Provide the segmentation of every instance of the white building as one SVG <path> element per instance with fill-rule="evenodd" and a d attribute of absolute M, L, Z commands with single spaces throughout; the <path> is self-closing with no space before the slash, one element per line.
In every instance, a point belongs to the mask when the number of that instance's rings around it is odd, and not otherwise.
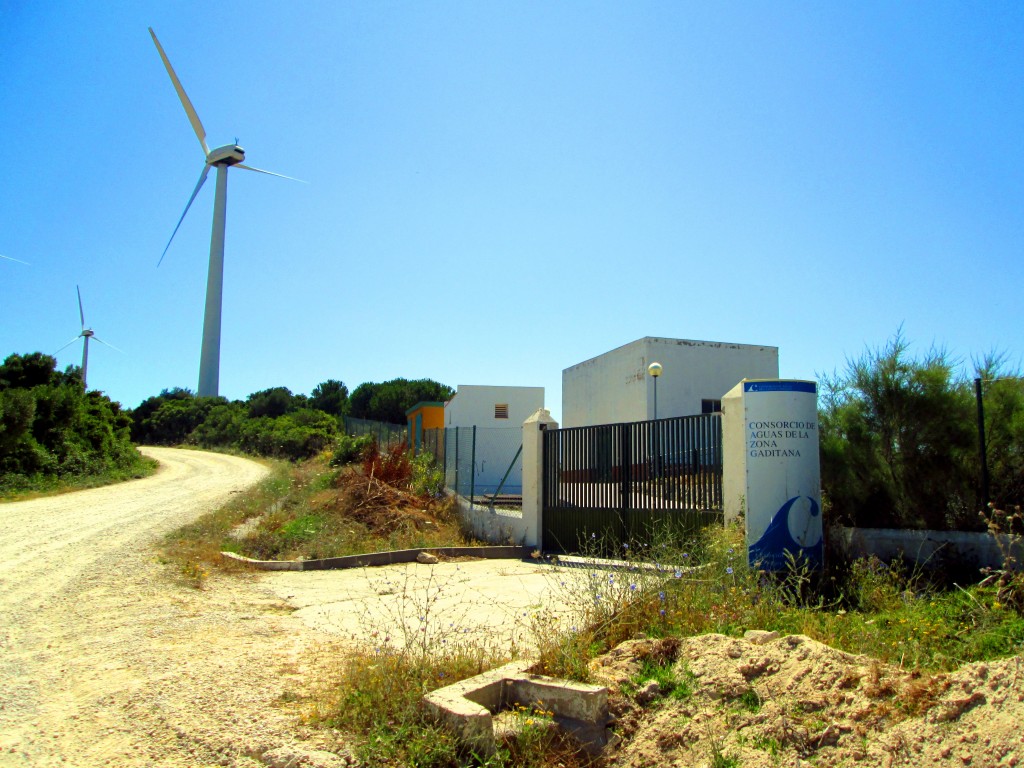
<path fill-rule="evenodd" d="M 720 410 L 721 397 L 744 378 L 779 378 L 778 347 L 733 343 L 645 337 L 563 370 L 562 379 L 562 427 L 574 427 L 637 421 L 697 414 Z M 647 370 L 652 362 L 660 363 L 663 371 L 656 382 Z M 657 412 L 655 416 L 655 386 L 657 386 Z"/>
<path fill-rule="evenodd" d="M 452 441 L 458 439 L 459 489 L 466 487 L 466 474 L 471 471 L 476 494 L 494 493 L 505 477 L 502 493 L 517 494 L 521 492 L 522 480 L 521 458 L 515 458 L 522 443 L 522 426 L 524 421 L 544 406 L 544 387 L 459 385 L 455 395 L 444 405 L 445 428 L 459 428 L 456 433 L 448 433 L 446 451 L 453 462 L 455 448 Z"/>

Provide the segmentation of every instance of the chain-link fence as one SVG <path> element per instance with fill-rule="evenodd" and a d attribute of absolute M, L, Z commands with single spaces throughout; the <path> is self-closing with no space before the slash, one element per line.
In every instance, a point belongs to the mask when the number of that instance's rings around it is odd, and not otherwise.
<path fill-rule="evenodd" d="M 439 465 L 444 468 L 447 487 L 468 498 L 522 496 L 522 430 L 513 428 L 451 427 L 444 429 L 424 430 L 421 449 L 434 455 Z"/>
<path fill-rule="evenodd" d="M 382 448 L 397 444 L 408 443 L 407 425 L 396 424 L 362 419 L 344 416 L 344 430 L 347 435 L 352 436 L 373 435 L 376 439 L 378 445 Z"/>

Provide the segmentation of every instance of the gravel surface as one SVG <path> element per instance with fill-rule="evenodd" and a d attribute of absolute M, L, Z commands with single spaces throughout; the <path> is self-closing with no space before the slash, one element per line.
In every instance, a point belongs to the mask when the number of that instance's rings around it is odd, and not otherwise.
<path fill-rule="evenodd" d="M 293 765 L 344 765 L 347 760 L 319 751 L 330 746 L 331 734 L 304 730 L 283 701 L 301 687 L 320 637 L 291 616 L 291 608 L 246 578 L 212 576 L 205 590 L 194 589 L 170 566 L 158 563 L 153 545 L 163 534 L 215 508 L 265 475 L 265 467 L 243 458 L 194 451 L 148 448 L 142 452 L 161 461 L 158 473 L 146 479 L 54 497 L 0 505 L 0 766 L 259 766 L 276 764 L 285 753 Z"/>

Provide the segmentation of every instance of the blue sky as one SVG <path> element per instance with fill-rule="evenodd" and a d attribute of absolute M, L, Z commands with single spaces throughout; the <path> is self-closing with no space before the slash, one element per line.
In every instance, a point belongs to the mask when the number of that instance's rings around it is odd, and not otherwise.
<path fill-rule="evenodd" d="M 446 383 L 545 386 L 547 406 L 559 417 L 561 370 L 644 335 L 778 345 L 783 377 L 814 378 L 903 330 L 919 353 L 936 343 L 964 361 L 996 349 L 1019 366 L 1024 346 L 1020 291 L 1024 283 L 1024 6 L 1019 3 L 319 2 L 0 2 L 0 253 L 31 264 L 0 261 L 0 354 L 54 351 L 80 331 L 75 285 L 81 286 L 88 326 L 123 353 L 92 344 L 88 383 L 129 407 L 169 386 L 196 388 L 214 184 L 204 186 L 159 270 L 156 264 L 202 168 L 202 153 L 146 29 L 153 26 L 207 130 L 211 148 L 239 139 L 251 165 L 304 179 L 303 184 L 237 170 L 230 172 L 220 393 L 234 399 L 279 384 L 303 394 L 330 377 L 347 383 L 428 377 Z M 81 362 L 79 343 L 58 354 L 60 366 Z"/>

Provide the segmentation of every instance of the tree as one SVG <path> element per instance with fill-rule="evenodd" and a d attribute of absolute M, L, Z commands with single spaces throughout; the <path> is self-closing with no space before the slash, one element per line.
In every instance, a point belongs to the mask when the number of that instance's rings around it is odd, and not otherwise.
<path fill-rule="evenodd" d="M 339 417 L 347 413 L 349 394 L 347 386 L 339 380 L 330 379 L 317 385 L 312 392 L 309 403 L 311 408 Z"/>
<path fill-rule="evenodd" d="M 983 407 L 985 419 L 986 457 L 990 480 L 989 497 L 994 505 L 1003 509 L 1024 503 L 1024 379 L 1019 370 L 1008 369 L 1004 355 L 992 353 L 975 364 L 977 378 L 982 379 Z"/>
<path fill-rule="evenodd" d="M 859 359 L 848 363 L 845 377 L 825 378 L 821 425 L 822 486 L 838 518 L 863 526 L 926 528 L 977 527 L 978 498 L 976 478 L 976 435 L 972 421 L 972 397 L 966 380 L 954 374 L 954 363 L 943 349 L 932 349 L 920 360 L 911 359 L 900 331 L 884 348 L 867 352 Z"/>
<path fill-rule="evenodd" d="M 153 441 L 148 439 L 143 426 L 147 419 L 165 402 L 172 400 L 185 400 L 192 399 L 196 396 L 190 389 L 177 387 L 170 389 L 163 389 L 159 395 L 150 397 L 145 400 L 137 407 L 130 412 L 132 420 L 132 438 L 135 443 L 142 444 Z"/>
<path fill-rule="evenodd" d="M 40 385 L 54 383 L 54 377 L 56 369 L 56 358 L 39 352 L 23 355 L 12 354 L 6 358 L 0 368 L 0 389 L 31 389 Z"/>
<path fill-rule="evenodd" d="M 289 388 L 283 387 L 274 387 L 251 394 L 247 400 L 250 418 L 259 418 L 265 416 L 275 418 L 294 410 L 296 406 L 293 402 L 293 396 Z"/>
<path fill-rule="evenodd" d="M 450 387 L 428 379 L 423 379 L 410 381 L 403 378 L 399 378 L 381 383 L 365 383 L 356 388 L 349 399 L 350 415 L 359 418 L 398 424 L 404 424 L 406 420 L 405 414 L 408 409 L 422 401 L 446 401 L 452 397 L 454 392 Z"/>

